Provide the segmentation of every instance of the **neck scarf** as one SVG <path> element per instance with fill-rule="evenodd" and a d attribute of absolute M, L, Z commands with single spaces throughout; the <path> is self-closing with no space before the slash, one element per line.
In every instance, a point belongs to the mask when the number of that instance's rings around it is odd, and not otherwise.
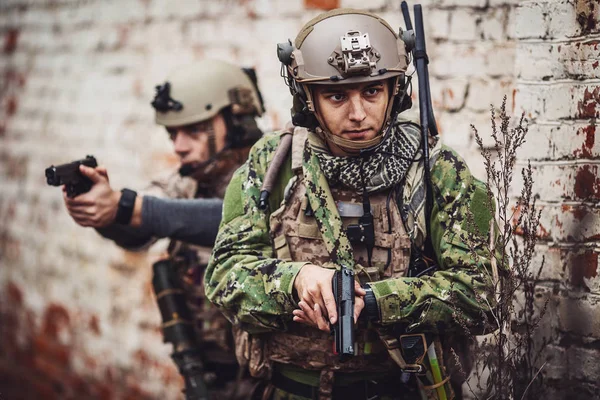
<path fill-rule="evenodd" d="M 315 155 L 319 161 L 320 167 L 330 186 L 340 185 L 356 190 L 361 193 L 365 190 L 370 193 L 388 189 L 401 182 L 413 161 L 420 145 L 420 131 L 417 126 L 410 124 L 392 124 L 388 129 L 379 144 L 365 151 L 360 155 L 352 157 L 336 157 L 331 154 L 325 141 L 317 133 L 309 132 L 307 151 Z"/>

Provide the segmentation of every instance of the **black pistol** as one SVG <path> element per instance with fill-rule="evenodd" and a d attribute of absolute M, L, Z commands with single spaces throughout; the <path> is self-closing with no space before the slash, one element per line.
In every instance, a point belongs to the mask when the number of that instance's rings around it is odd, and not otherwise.
<path fill-rule="evenodd" d="M 45 174 L 48 185 L 57 186 L 65 185 L 66 187 L 67 196 L 72 198 L 89 191 L 93 185 L 93 182 L 88 178 L 81 174 L 78 166 L 83 165 L 93 168 L 97 167 L 97 162 L 94 156 L 87 155 L 86 158 L 57 166 L 53 165 L 45 169 Z"/>
<path fill-rule="evenodd" d="M 355 302 L 354 279 L 354 272 L 346 266 L 342 265 L 340 270 L 336 271 L 332 281 L 334 298 L 336 299 L 337 313 L 338 317 L 336 323 L 331 326 L 334 337 L 334 353 L 340 356 L 340 361 L 344 361 L 354 355 L 354 306 Z"/>
<path fill-rule="evenodd" d="M 163 322 L 161 326 L 165 342 L 173 343 L 173 350 L 172 357 L 185 381 L 185 387 L 184 391 L 186 400 L 209 400 L 209 392 L 204 377 L 204 365 L 195 335 L 192 316 L 186 301 L 186 296 L 171 259 L 160 260 L 153 264 L 153 278 L 152 282 Z"/>

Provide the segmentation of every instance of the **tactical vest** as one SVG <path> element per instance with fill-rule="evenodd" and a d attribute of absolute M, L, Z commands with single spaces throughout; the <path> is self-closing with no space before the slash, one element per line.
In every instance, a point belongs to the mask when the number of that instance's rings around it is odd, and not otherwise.
<path fill-rule="evenodd" d="M 287 331 L 263 335 L 264 343 L 261 347 L 264 354 L 258 355 L 255 348 L 252 355 L 261 359 L 296 365 L 306 369 L 317 370 L 325 369 L 348 372 L 388 372 L 396 367 L 375 331 L 359 324 L 356 334 L 357 342 L 357 355 L 344 363 L 339 363 L 339 357 L 332 352 L 332 337 L 327 333 L 302 324 L 291 322 Z M 306 139 L 306 131 L 296 129 L 293 136 L 292 153 L 292 169 L 295 175 L 286 192 L 284 204 L 270 215 L 270 230 L 276 258 L 291 261 L 304 261 L 322 265 L 331 259 L 327 251 L 320 232 L 307 200 L 301 165 L 302 153 Z M 368 264 L 367 250 L 363 244 L 353 243 L 355 262 L 361 266 L 357 272 L 361 282 L 373 281 L 404 276 L 410 260 L 410 239 L 405 231 L 400 212 L 391 193 L 387 191 L 369 196 L 374 221 L 375 237 L 375 246 L 372 253 L 371 265 Z M 362 196 L 351 190 L 332 187 L 331 191 L 336 203 L 345 228 L 358 222 L 358 218 L 363 215 Z"/>

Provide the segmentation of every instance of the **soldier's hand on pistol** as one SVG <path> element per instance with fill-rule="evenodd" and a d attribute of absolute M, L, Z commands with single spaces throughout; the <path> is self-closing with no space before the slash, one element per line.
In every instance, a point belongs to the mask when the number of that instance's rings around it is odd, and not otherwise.
<path fill-rule="evenodd" d="M 110 185 L 107 171 L 105 167 L 101 166 L 96 168 L 92 168 L 81 165 L 80 168 L 81 173 L 87 177 L 93 182 L 93 187 L 89 191 L 74 198 L 67 197 L 66 190 L 63 185 L 63 196 L 68 212 L 77 224 L 86 227 L 91 227 L 98 228 L 107 226 L 114 222 L 117 211 L 121 193 L 112 189 Z"/>
<path fill-rule="evenodd" d="M 298 296 L 300 309 L 293 311 L 293 321 L 303 323 L 312 326 L 324 331 L 329 332 L 329 325 L 337 322 L 337 309 L 332 287 L 332 279 L 335 271 L 332 269 L 323 268 L 313 264 L 307 264 L 301 268 L 294 282 L 294 288 Z M 354 317 L 356 322 L 364 306 L 363 297 L 366 293 L 359 283 L 355 281 L 355 300 Z"/>

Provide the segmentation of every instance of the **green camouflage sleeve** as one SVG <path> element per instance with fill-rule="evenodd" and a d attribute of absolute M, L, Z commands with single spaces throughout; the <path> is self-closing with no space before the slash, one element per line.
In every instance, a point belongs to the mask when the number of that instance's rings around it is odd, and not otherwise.
<path fill-rule="evenodd" d="M 439 270 L 432 275 L 419 278 L 401 278 L 376 282 L 371 284 L 378 303 L 383 324 L 402 323 L 407 325 L 409 331 L 449 332 L 468 329 L 475 333 L 484 327 L 485 316 L 494 305 L 489 251 L 488 247 L 489 225 L 493 214 L 488 205 L 485 185 L 472 176 L 465 162 L 451 149 L 443 147 L 431 171 L 434 193 L 434 206 L 431 216 L 432 243 L 439 263 Z"/>
<path fill-rule="evenodd" d="M 253 148 L 246 163 L 236 172 L 229 185 L 225 196 L 223 208 L 223 217 L 211 259 L 205 273 L 205 289 L 208 299 L 218 307 L 232 323 L 240 324 L 242 328 L 251 332 L 285 329 L 286 323 L 292 319 L 292 312 L 297 306 L 292 294 L 294 280 L 299 270 L 306 262 L 288 262 L 274 258 L 268 226 L 268 214 L 257 207 L 264 173 L 279 142 L 278 135 L 261 139 Z"/>

